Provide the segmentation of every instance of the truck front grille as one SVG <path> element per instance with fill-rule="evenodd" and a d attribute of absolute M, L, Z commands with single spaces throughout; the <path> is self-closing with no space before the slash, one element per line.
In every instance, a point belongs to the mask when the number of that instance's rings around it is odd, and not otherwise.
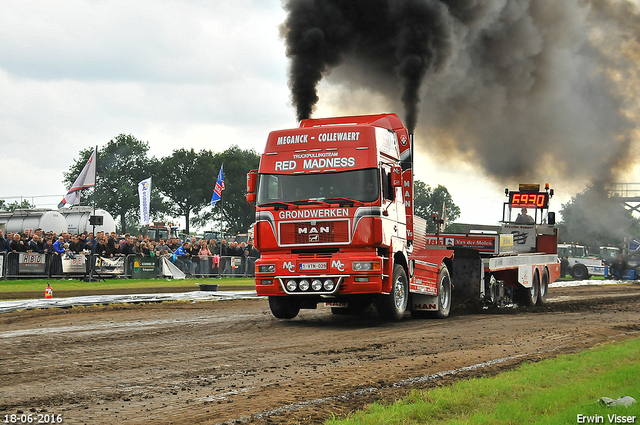
<path fill-rule="evenodd" d="M 280 222 L 280 245 L 308 245 L 313 244 L 350 243 L 349 224 L 349 220 L 337 220 L 333 221 L 297 222 Z"/>

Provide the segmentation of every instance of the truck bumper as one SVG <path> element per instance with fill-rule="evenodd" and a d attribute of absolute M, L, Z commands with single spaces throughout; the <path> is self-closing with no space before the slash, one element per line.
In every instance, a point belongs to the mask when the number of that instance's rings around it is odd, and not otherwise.
<path fill-rule="evenodd" d="M 363 294 L 382 294 L 383 281 L 385 277 L 382 272 L 382 258 L 377 256 L 373 258 L 357 255 L 357 262 L 376 264 L 377 270 L 353 270 L 353 260 L 344 258 L 320 258 L 306 259 L 291 255 L 284 259 L 271 257 L 264 256 L 256 261 L 256 293 L 261 296 L 333 296 Z"/>

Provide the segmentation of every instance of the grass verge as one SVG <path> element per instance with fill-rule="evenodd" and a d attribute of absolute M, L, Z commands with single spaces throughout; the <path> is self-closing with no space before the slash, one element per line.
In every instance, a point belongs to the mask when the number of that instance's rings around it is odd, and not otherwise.
<path fill-rule="evenodd" d="M 54 290 L 54 296 L 56 291 L 89 291 L 98 293 L 102 290 L 129 289 L 137 289 L 141 290 L 146 289 L 150 291 L 160 288 L 184 288 L 185 292 L 188 291 L 198 290 L 197 283 L 213 284 L 217 284 L 221 286 L 245 287 L 250 290 L 255 288 L 255 281 L 251 278 L 226 278 L 218 279 L 195 278 L 182 280 L 164 279 L 106 279 L 105 281 L 93 282 L 86 282 L 76 279 L 52 280 L 44 279 L 6 280 L 0 281 L 0 300 L 3 293 L 28 293 L 32 292 L 39 297 L 43 297 L 47 283 L 50 283 Z"/>
<path fill-rule="evenodd" d="M 526 364 L 514 370 L 493 377 L 473 379 L 459 382 L 451 386 L 425 390 L 414 390 L 405 398 L 389 405 L 373 404 L 363 411 L 356 412 L 341 420 L 336 419 L 325 422 L 329 425 L 460 424 L 532 424 L 623 423 L 620 418 L 635 417 L 634 423 L 640 423 L 640 338 L 599 346 L 578 354 L 561 356 L 536 363 Z M 597 403 L 598 398 L 605 397 L 616 399 L 623 396 L 630 396 L 638 400 L 633 406 L 609 408 Z M 579 415 L 584 415 L 581 423 Z"/>

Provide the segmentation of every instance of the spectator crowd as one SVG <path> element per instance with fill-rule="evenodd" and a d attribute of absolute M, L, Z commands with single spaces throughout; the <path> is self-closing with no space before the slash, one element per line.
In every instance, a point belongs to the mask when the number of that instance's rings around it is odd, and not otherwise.
<path fill-rule="evenodd" d="M 88 232 L 73 234 L 64 232 L 58 235 L 54 232 L 45 232 L 41 229 L 36 229 L 35 232 L 21 233 L 7 233 L 6 238 L 0 229 L 0 253 L 30 253 L 51 254 L 55 260 L 51 262 L 55 272 L 59 272 L 57 264 L 64 258 L 74 258 L 79 254 L 95 254 L 104 258 L 112 258 L 122 256 L 137 255 L 155 257 L 167 257 L 187 275 L 207 275 L 242 276 L 248 273 L 252 275 L 255 259 L 261 255 L 255 248 L 251 240 L 247 243 L 228 242 L 224 239 L 219 242 L 215 239 L 208 240 L 193 238 L 183 241 L 176 237 L 155 241 L 146 236 L 141 235 L 133 236 L 128 233 L 119 237 L 116 232 L 97 232 L 95 236 Z"/>

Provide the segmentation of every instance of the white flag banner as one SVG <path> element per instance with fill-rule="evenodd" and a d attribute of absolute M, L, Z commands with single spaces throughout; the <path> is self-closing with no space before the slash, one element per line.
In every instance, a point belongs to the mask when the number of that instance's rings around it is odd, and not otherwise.
<path fill-rule="evenodd" d="M 59 209 L 67 205 L 76 205 L 80 203 L 81 189 L 95 186 L 96 160 L 97 146 L 93 153 L 77 178 L 73 185 L 58 206 Z"/>
<path fill-rule="evenodd" d="M 138 190 L 140 199 L 140 224 L 143 226 L 150 224 L 150 204 L 151 182 L 151 177 L 140 182 L 138 186 Z"/>

